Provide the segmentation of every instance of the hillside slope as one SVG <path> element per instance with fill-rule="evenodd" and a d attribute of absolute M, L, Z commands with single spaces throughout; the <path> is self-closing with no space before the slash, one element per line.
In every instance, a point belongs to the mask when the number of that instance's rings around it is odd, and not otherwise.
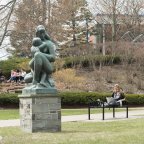
<path fill-rule="evenodd" d="M 125 93 L 136 93 L 141 94 L 139 93 L 144 93 L 144 74 L 136 69 L 135 67 L 128 68 L 121 65 L 115 65 L 113 66 L 104 66 L 100 68 L 99 67 L 95 67 L 95 69 L 90 68 L 80 69 L 65 69 L 60 72 L 57 72 L 54 76 L 56 83 L 57 88 L 61 91 L 62 90 L 82 91 L 86 91 L 105 92 L 112 92 L 112 87 L 113 89 L 114 84 L 118 83 L 123 89 Z"/>

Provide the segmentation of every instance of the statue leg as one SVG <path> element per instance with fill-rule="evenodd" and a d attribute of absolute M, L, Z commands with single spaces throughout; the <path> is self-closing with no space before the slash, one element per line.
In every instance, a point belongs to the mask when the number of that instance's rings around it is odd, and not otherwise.
<path fill-rule="evenodd" d="M 45 59 L 43 62 L 43 67 L 46 74 L 46 77 L 44 78 L 45 80 L 44 85 L 48 87 L 54 87 L 55 86 L 53 78 L 52 79 L 51 75 L 53 71 L 53 67 L 51 63 L 52 62 L 48 62 L 50 61 L 45 57 L 44 59 Z"/>
<path fill-rule="evenodd" d="M 33 73 L 31 72 L 25 75 L 27 76 L 24 77 L 24 81 L 27 83 L 31 83 L 33 79 Z M 29 63 L 29 64 L 30 65 L 32 72 L 34 68 L 34 59 L 32 59 Z"/>
<path fill-rule="evenodd" d="M 48 87 L 47 83 L 45 82 L 47 75 L 45 72 L 42 72 L 42 74 L 40 84 L 45 87 Z"/>
<path fill-rule="evenodd" d="M 31 71 L 30 73 L 26 74 L 25 78 L 24 76 L 24 81 L 27 83 L 31 83 L 33 78 Z"/>
<path fill-rule="evenodd" d="M 47 58 L 43 53 L 39 52 L 37 52 L 34 57 L 35 61 L 34 59 L 34 71 L 33 80 L 33 84 L 36 85 L 38 83 L 46 83 L 45 79 L 46 80 L 48 76 L 49 75 L 53 72 L 53 68 L 51 64 Z"/>
<path fill-rule="evenodd" d="M 49 75 L 50 73 L 51 75 L 53 71 L 53 67 L 50 61 L 45 57 L 44 59 L 46 59 L 43 61 L 43 65 L 44 71 Z"/>
<path fill-rule="evenodd" d="M 30 68 L 33 70 L 34 70 L 34 57 L 29 63 Z"/>
<path fill-rule="evenodd" d="M 35 86 L 38 82 L 39 84 L 40 79 L 40 75 L 42 68 L 42 58 L 40 53 L 36 53 L 34 57 L 35 61 L 34 59 L 34 72 L 33 79 L 33 83 Z"/>
<path fill-rule="evenodd" d="M 47 75 L 44 71 L 41 78 L 40 84 L 45 87 L 54 87 L 55 86 L 53 78 L 52 79 L 51 75 Z"/>

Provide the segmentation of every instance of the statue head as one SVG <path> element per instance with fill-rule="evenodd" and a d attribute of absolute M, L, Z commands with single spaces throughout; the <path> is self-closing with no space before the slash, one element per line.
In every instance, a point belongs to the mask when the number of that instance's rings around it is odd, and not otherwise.
<path fill-rule="evenodd" d="M 40 46 L 42 44 L 42 40 L 38 37 L 34 37 L 36 38 L 33 38 L 32 45 L 36 47 L 36 46 Z"/>
<path fill-rule="evenodd" d="M 39 25 L 38 27 L 37 25 L 36 32 L 36 36 L 40 38 L 42 40 L 46 40 L 44 39 L 49 40 L 50 40 L 50 37 L 46 31 L 45 27 L 43 25 Z"/>

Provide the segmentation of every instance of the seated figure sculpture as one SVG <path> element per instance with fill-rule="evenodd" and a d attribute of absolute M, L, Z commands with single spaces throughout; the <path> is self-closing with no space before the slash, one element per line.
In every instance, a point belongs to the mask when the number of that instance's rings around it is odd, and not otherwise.
<path fill-rule="evenodd" d="M 43 25 L 39 25 L 36 30 L 36 36 L 33 40 L 33 45 L 31 48 L 31 52 L 33 57 L 29 64 L 31 68 L 31 72 L 26 75 L 24 79 L 26 83 L 32 83 L 32 87 L 31 88 L 48 87 L 54 87 L 54 82 L 52 78 L 51 79 L 51 74 L 52 74 L 54 69 L 52 63 L 53 62 L 55 61 L 55 45 L 51 40 L 49 36 L 46 32 L 45 28 Z"/>

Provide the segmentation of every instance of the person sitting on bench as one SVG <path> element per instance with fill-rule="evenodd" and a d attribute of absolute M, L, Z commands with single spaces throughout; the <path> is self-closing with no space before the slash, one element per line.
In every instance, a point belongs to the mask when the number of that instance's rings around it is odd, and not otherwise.
<path fill-rule="evenodd" d="M 106 98 L 109 106 L 110 105 L 122 106 L 122 102 L 125 101 L 125 96 L 123 91 L 121 87 L 117 84 L 115 84 L 113 90 L 113 92 L 111 97 L 108 97 Z"/>

